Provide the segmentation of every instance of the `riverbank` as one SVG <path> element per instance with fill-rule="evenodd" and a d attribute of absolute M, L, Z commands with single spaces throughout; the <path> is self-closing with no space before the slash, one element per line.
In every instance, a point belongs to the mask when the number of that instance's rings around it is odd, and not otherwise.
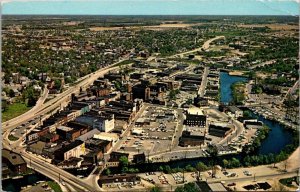
<path fill-rule="evenodd" d="M 212 177 L 211 170 L 212 169 L 208 169 L 201 171 L 201 179 L 210 183 L 218 182 L 222 182 L 226 185 L 234 182 L 237 184 L 236 187 L 237 190 L 246 190 L 242 187 L 250 183 L 249 182 L 253 183 L 253 181 L 258 182 L 268 182 L 272 185 L 275 177 L 277 183 L 279 179 L 297 175 L 297 170 L 300 168 L 298 163 L 300 160 L 299 155 L 298 155 L 300 151 L 298 147 L 287 160 L 277 163 L 274 169 L 274 164 L 270 164 L 251 167 L 247 167 L 230 169 L 226 168 L 226 172 L 231 174 L 223 174 L 225 173 L 220 167 L 215 169 L 215 177 Z M 159 171 L 151 175 L 144 173 L 138 174 L 144 181 L 150 180 L 154 181 L 154 184 L 148 183 L 148 186 L 158 186 L 164 189 L 171 186 L 174 187 L 182 185 L 177 183 L 172 173 L 166 173 Z M 197 172 L 195 169 L 194 171 L 184 172 L 180 173 L 182 179 L 184 173 L 184 178 L 186 181 L 186 183 L 193 182 L 197 181 Z M 165 177 L 167 184 L 162 184 L 159 178 Z M 248 175 L 244 174 L 244 171 L 248 171 L 250 173 Z M 234 173 L 234 177 L 227 176 Z"/>
<path fill-rule="evenodd" d="M 47 182 L 48 185 L 49 183 L 49 187 L 53 189 L 56 192 L 60 192 L 62 191 L 59 185 L 55 182 L 43 175 L 37 172 L 34 172 L 30 174 L 24 175 L 21 177 L 10 178 L 4 179 L 2 181 L 2 190 L 7 191 L 13 192 L 26 191 L 44 191 L 45 188 L 41 187 L 41 185 L 39 184 Z M 33 187 L 33 188 L 37 188 L 37 190 L 30 189 Z"/>

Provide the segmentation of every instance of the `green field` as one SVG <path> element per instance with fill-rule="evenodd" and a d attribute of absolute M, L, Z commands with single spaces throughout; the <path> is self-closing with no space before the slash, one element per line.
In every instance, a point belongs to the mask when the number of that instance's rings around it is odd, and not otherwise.
<path fill-rule="evenodd" d="M 10 141 L 15 141 L 19 139 L 19 138 L 12 135 L 9 135 L 8 138 Z"/>
<path fill-rule="evenodd" d="M 50 187 L 56 192 L 62 192 L 61 188 L 56 182 L 52 181 L 49 181 L 47 182 Z"/>
<path fill-rule="evenodd" d="M 2 122 L 3 122 L 7 121 L 24 113 L 31 109 L 31 107 L 26 107 L 28 106 L 24 103 L 14 103 L 10 105 L 8 105 L 6 110 L 2 112 Z"/>

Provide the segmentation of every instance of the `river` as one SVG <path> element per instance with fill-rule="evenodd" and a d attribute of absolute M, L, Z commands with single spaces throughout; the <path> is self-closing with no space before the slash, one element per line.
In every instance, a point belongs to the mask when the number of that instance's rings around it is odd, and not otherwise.
<path fill-rule="evenodd" d="M 266 139 L 262 141 L 261 146 L 258 151 L 261 154 L 275 153 L 279 153 L 287 144 L 291 144 L 292 142 L 292 135 L 291 131 L 287 130 L 284 126 L 275 121 L 268 120 L 260 116 L 254 115 L 252 112 L 252 115 L 256 117 L 271 129 Z M 221 95 L 221 102 L 225 103 L 229 103 L 232 100 L 231 85 L 237 82 L 246 82 L 247 78 L 244 77 L 234 76 L 229 75 L 227 72 L 222 72 L 220 73 Z"/>
<path fill-rule="evenodd" d="M 278 153 L 288 144 L 292 143 L 292 135 L 291 131 L 285 129 L 282 125 L 277 122 L 265 119 L 261 116 L 255 116 L 261 121 L 268 126 L 271 130 L 268 135 L 266 139 L 262 141 L 260 148 L 258 150 L 258 154 Z M 248 78 L 236 76 L 231 76 L 226 72 L 220 72 L 221 94 L 221 102 L 228 103 L 232 100 L 231 85 L 236 82 L 242 82 L 240 81 L 246 82 Z M 174 161 L 166 163 L 156 163 L 135 165 L 142 171 L 152 171 L 157 170 L 159 166 L 164 165 L 170 165 L 171 168 L 184 167 L 189 164 L 195 166 L 197 162 L 201 161 L 207 163 L 209 162 L 209 158 L 205 157 L 198 158 L 181 160 Z M 43 176 L 34 174 L 34 175 L 23 177 L 25 178 L 16 181 L 21 185 L 16 186 L 10 181 L 3 181 L 4 190 L 11 191 L 18 191 L 22 186 L 31 185 L 37 181 L 42 177 L 44 181 L 46 179 Z M 234 155 L 226 155 L 226 158 L 237 157 L 235 158 L 240 158 L 240 154 Z M 120 172 L 117 167 L 115 171 L 112 167 L 112 172 Z M 256 115 L 252 113 L 254 116 Z M 225 158 L 225 156 L 222 157 Z"/>
<path fill-rule="evenodd" d="M 25 187 L 28 185 L 34 185 L 36 182 L 41 181 L 52 181 L 43 175 L 38 173 L 33 173 L 35 174 L 26 175 L 21 178 L 15 179 L 10 179 L 2 180 L 2 190 L 12 192 L 17 192 L 21 191 L 21 187 Z"/>

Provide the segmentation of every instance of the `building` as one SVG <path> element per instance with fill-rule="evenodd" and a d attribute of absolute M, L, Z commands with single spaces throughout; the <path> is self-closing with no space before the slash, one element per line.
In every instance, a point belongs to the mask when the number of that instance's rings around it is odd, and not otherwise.
<path fill-rule="evenodd" d="M 196 107 L 192 107 L 185 111 L 185 114 L 184 125 L 193 126 L 205 127 L 206 125 L 206 115 L 203 114 L 202 110 Z"/>
<path fill-rule="evenodd" d="M 218 192 L 223 191 L 221 192 L 226 192 L 227 190 L 222 183 L 218 182 L 216 183 L 212 183 L 208 184 L 207 182 L 203 181 L 198 181 L 195 183 L 198 189 L 198 192 Z"/>
<path fill-rule="evenodd" d="M 132 162 L 137 164 L 140 163 L 145 163 L 146 161 L 146 157 L 145 153 L 140 153 L 142 154 L 137 154 L 133 155 L 133 159 Z"/>
<path fill-rule="evenodd" d="M 193 133 L 188 131 L 184 131 L 183 130 L 182 135 L 179 139 L 179 146 L 185 147 L 192 146 L 199 146 L 203 144 L 204 144 L 205 139 L 205 135 L 201 135 L 191 134 Z"/>
<path fill-rule="evenodd" d="M 233 125 L 229 125 L 226 123 L 214 123 L 209 125 L 208 133 L 211 135 L 219 137 L 224 137 L 231 133 L 232 132 L 234 127 Z"/>
<path fill-rule="evenodd" d="M 101 176 L 99 180 L 98 179 L 98 183 L 101 188 L 112 187 L 116 187 L 119 185 L 123 185 L 121 186 L 128 185 L 134 185 L 139 184 L 141 183 L 141 179 L 135 174 L 117 174 L 119 175 L 115 175 Z"/>
<path fill-rule="evenodd" d="M 242 117 L 243 115 L 243 111 L 242 110 L 235 106 L 228 106 L 228 110 L 233 114 L 234 114 L 235 118 Z"/>
<path fill-rule="evenodd" d="M 65 146 L 61 146 L 63 147 L 59 149 L 54 152 L 54 153 L 55 160 L 59 160 L 62 161 L 67 160 L 72 157 L 76 157 L 79 158 L 80 156 L 85 154 L 85 144 L 84 142 L 79 140 L 75 140 L 75 141 Z"/>
<path fill-rule="evenodd" d="M 112 142 L 112 146 L 114 146 L 119 139 L 119 136 L 117 134 L 113 133 L 108 133 L 102 132 L 98 134 L 94 134 L 94 137 L 93 138 L 101 140 L 109 141 Z"/>
<path fill-rule="evenodd" d="M 59 136 L 60 138 L 65 140 L 66 139 L 67 139 L 68 132 L 70 134 L 73 130 L 74 129 L 69 127 L 63 126 L 59 126 L 58 128 L 57 126 L 56 132 Z"/>
<path fill-rule="evenodd" d="M 27 165 L 24 159 L 19 154 L 15 153 L 12 151 L 6 149 L 2 149 L 2 163 L 7 165 L 8 168 L 12 174 L 13 175 L 19 174 L 23 173 L 27 171 Z"/>
<path fill-rule="evenodd" d="M 76 140 L 80 140 L 84 142 L 89 139 L 93 138 L 95 134 L 100 134 L 101 132 L 97 129 L 93 129 L 88 132 L 78 137 Z"/>
<path fill-rule="evenodd" d="M 27 150 L 39 155 L 42 155 L 46 146 L 46 143 L 42 141 L 38 141 L 36 142 L 31 144 L 27 146 Z"/>

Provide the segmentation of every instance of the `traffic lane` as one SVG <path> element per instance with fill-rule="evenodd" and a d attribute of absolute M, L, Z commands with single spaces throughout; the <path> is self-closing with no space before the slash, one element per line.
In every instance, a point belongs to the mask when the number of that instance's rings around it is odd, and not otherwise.
<path fill-rule="evenodd" d="M 58 173 L 52 172 L 47 168 L 32 160 L 30 162 L 30 158 L 29 161 L 26 157 L 24 158 L 27 164 L 29 164 L 32 169 L 38 172 L 61 184 L 61 182 L 59 182 L 59 179 L 63 180 L 65 183 L 67 188 L 71 188 L 77 191 L 82 191 L 83 189 L 76 186 L 70 182 L 65 178 L 64 177 L 59 175 Z"/>
<path fill-rule="evenodd" d="M 47 175 L 48 173 L 49 175 L 54 177 L 54 179 L 58 180 L 59 178 L 63 179 L 64 182 L 69 184 L 70 185 L 75 189 L 79 189 L 79 191 L 82 191 L 86 189 L 92 191 L 94 188 L 90 186 L 83 182 L 73 175 L 65 171 L 47 163 L 43 161 L 32 155 L 25 153 L 27 152 L 22 152 L 22 154 L 21 155 L 25 158 L 23 159 L 27 159 L 27 164 L 31 165 L 32 166 L 33 165 L 41 169 L 43 172 L 40 173 Z"/>

